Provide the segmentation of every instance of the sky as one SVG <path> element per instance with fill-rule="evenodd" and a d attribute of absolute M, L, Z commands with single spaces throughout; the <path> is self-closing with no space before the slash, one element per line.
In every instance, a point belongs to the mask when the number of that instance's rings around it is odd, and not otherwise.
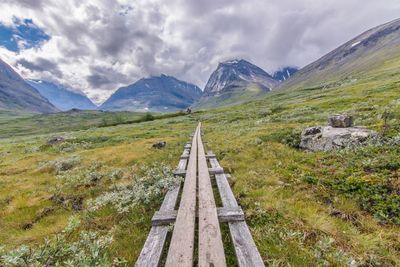
<path fill-rule="evenodd" d="M 0 57 L 25 78 L 55 81 L 83 91 L 98 105 L 118 88 L 132 83 L 143 77 L 164 74 L 204 87 L 209 77 L 221 61 L 242 57 L 271 73 L 284 66 L 303 67 L 359 34 L 368 29 L 400 17 L 400 0 L 392 0 L 213 0 L 9 0 L 1 0 L 0 5 Z"/>

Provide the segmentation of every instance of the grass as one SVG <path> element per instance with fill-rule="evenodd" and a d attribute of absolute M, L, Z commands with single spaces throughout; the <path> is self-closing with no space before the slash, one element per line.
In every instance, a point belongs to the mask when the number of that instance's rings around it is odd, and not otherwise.
<path fill-rule="evenodd" d="M 132 265 L 138 256 L 148 233 L 152 215 L 159 207 L 161 199 L 135 206 L 127 214 L 119 214 L 112 206 L 107 206 L 89 215 L 87 211 L 89 200 L 109 191 L 111 186 L 129 182 L 129 176 L 116 180 L 103 179 L 91 186 L 64 186 L 54 171 L 40 169 L 41 164 L 75 156 L 80 158 L 80 163 L 72 168 L 71 172 L 90 169 L 94 162 L 102 162 L 98 172 L 106 174 L 122 167 L 125 173 L 138 172 L 138 167 L 160 161 L 173 168 L 177 164 L 184 144 L 200 119 L 203 123 L 208 148 L 214 151 L 225 170 L 232 174 L 232 186 L 235 196 L 245 212 L 250 231 L 267 266 L 338 266 L 349 265 L 380 266 L 400 266 L 400 216 L 398 199 L 400 190 L 398 160 L 400 156 L 399 146 L 385 144 L 340 151 L 309 153 L 296 148 L 298 132 L 307 126 L 325 125 L 328 115 L 345 111 L 355 116 L 355 123 L 382 132 L 384 127 L 383 114 L 390 110 L 388 137 L 393 138 L 400 135 L 400 98 L 398 64 L 398 58 L 386 62 L 371 72 L 361 73 L 354 82 L 340 81 L 313 87 L 272 92 L 266 98 L 244 104 L 185 115 L 178 114 L 159 117 L 155 114 L 154 120 L 139 121 L 143 114 L 127 114 L 113 126 L 102 125 L 101 115 L 90 114 L 77 118 L 70 114 L 15 118 L 0 126 L 0 225 L 0 243 L 9 249 L 25 244 L 39 244 L 47 237 L 62 230 L 71 215 L 79 215 L 84 222 L 80 230 L 94 230 L 106 233 L 114 227 L 114 241 L 110 249 L 111 256 L 124 258 Z M 69 204 L 65 206 L 55 204 L 51 198 L 57 191 L 68 198 L 83 197 L 83 210 L 73 210 Z M 47 141 L 51 136 L 65 134 L 73 138 L 60 144 L 48 145 Z M 167 140 L 166 148 L 158 150 L 150 147 L 157 140 Z M 232 245 L 227 245 L 228 262 L 235 264 Z M 229 236 L 225 225 L 223 231 L 225 243 L 229 243 Z M 23 229 L 22 225 L 35 221 L 31 228 Z M 41 218 L 45 208 L 55 209 Z M 113 118 L 114 113 L 103 115 Z"/>

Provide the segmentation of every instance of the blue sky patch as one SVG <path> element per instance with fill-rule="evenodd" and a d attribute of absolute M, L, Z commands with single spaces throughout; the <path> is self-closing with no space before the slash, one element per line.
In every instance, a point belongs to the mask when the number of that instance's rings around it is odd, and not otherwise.
<path fill-rule="evenodd" d="M 28 49 L 34 47 L 40 46 L 44 42 L 49 40 L 50 36 L 48 35 L 41 29 L 33 23 L 32 19 L 24 19 L 14 18 L 13 21 L 14 24 L 11 26 L 7 26 L 1 23 L 0 24 L 0 46 L 2 46 L 13 52 L 18 52 L 22 49 Z"/>

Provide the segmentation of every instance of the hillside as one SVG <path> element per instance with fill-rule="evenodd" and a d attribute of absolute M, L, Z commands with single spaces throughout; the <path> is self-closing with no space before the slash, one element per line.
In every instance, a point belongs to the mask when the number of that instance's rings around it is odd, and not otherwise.
<path fill-rule="evenodd" d="M 192 105 L 201 95 L 201 90 L 195 85 L 181 81 L 171 76 L 162 75 L 142 79 L 126 87 L 120 88 L 98 108 L 104 110 L 116 110 L 139 111 L 144 112 L 148 111 L 161 112 L 167 112 L 183 110 Z"/>
<path fill-rule="evenodd" d="M 92 103 L 90 99 L 86 97 L 83 93 L 79 93 L 62 85 L 47 81 L 39 80 L 26 80 L 28 84 L 35 88 L 42 96 L 46 98 L 55 106 L 60 110 L 65 111 L 75 108 L 85 110 L 92 110 L 98 107 Z"/>
<path fill-rule="evenodd" d="M 336 81 L 350 82 L 356 76 L 360 77 L 365 75 L 387 61 L 400 54 L 400 19 L 398 19 L 373 28 L 363 33 L 351 40 L 314 62 L 301 69 L 296 75 L 281 85 L 280 88 L 296 88 L 317 86 Z"/>
<path fill-rule="evenodd" d="M 54 106 L 45 98 L 38 93 L 38 91 L 25 82 L 25 80 L 21 77 L 6 63 L 0 59 L 0 109 L 4 110 L 25 112 L 44 113 L 56 112 L 59 110 Z"/>
<path fill-rule="evenodd" d="M 279 83 L 274 78 L 263 70 L 247 61 L 242 59 L 240 60 L 231 60 L 220 63 L 215 71 L 211 75 L 205 87 L 203 95 L 195 105 L 196 108 L 205 108 L 236 104 L 250 100 L 255 97 L 257 97 L 269 91 Z"/>

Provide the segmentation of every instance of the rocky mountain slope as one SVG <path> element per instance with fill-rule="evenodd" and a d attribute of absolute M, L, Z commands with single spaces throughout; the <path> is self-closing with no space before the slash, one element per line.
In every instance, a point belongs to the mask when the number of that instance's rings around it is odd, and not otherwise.
<path fill-rule="evenodd" d="M 273 73 L 273 78 L 278 81 L 281 82 L 285 81 L 293 76 L 298 70 L 298 68 L 294 67 L 285 67 L 275 71 L 274 75 Z"/>
<path fill-rule="evenodd" d="M 275 80 L 274 80 L 272 76 L 260 68 L 243 59 L 238 60 L 231 60 L 220 63 L 215 71 L 211 75 L 205 87 L 203 96 L 195 106 L 198 108 L 210 107 L 238 103 L 247 100 L 253 96 L 268 92 L 279 83 Z"/>
<path fill-rule="evenodd" d="M 363 33 L 332 51 L 316 61 L 303 68 L 291 79 L 283 83 L 280 88 L 294 88 L 319 86 L 340 80 L 347 81 L 351 81 L 355 76 L 359 76 L 368 71 L 400 54 L 400 19 L 398 19 L 373 28 Z"/>
<path fill-rule="evenodd" d="M 35 89 L 31 86 L 18 74 L 6 63 L 0 59 L 0 109 L 4 110 L 19 111 L 23 112 L 46 113 L 56 112 L 59 110 L 53 105 Z"/>
<path fill-rule="evenodd" d="M 92 103 L 90 99 L 83 94 L 76 91 L 76 92 L 62 85 L 47 81 L 37 80 L 27 80 L 28 83 L 37 90 L 40 94 L 46 98 L 55 106 L 62 111 L 66 111 L 75 108 L 85 110 L 90 110 L 95 109 L 98 107 Z"/>
<path fill-rule="evenodd" d="M 182 81 L 170 76 L 164 75 L 159 76 L 153 76 L 148 78 L 144 78 L 128 86 L 120 88 L 107 100 L 98 108 L 105 110 L 115 110 L 138 111 L 143 111 L 166 112 L 181 110 L 190 106 L 201 97 L 202 91 L 195 85 Z"/>

